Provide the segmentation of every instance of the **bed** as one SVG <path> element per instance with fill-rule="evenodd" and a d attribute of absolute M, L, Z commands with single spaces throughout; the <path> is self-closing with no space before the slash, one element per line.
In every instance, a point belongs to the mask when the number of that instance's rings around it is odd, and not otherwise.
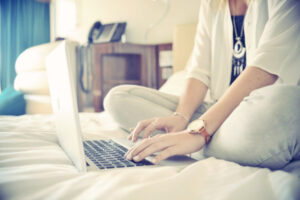
<path fill-rule="evenodd" d="M 242 166 L 235 163 L 213 158 L 205 158 L 201 155 L 201 151 L 192 155 L 200 161 L 185 167 L 141 167 L 117 169 L 83 173 L 79 173 L 59 145 L 56 136 L 53 115 L 49 114 L 37 114 L 33 115 L 13 116 L 0 116 L 0 199 L 114 199 L 130 200 L 151 199 L 171 199 L 175 200 L 190 199 L 226 199 L 230 200 L 239 199 L 299 199 L 300 182 L 298 177 L 283 171 L 272 171 L 266 169 Z M 80 113 L 81 126 L 85 139 L 104 139 L 116 137 L 126 137 L 127 133 L 120 129 L 105 111 L 101 113 Z M 174 93 L 180 92 L 180 88 L 171 87 L 183 80 L 184 72 L 178 72 L 169 79 L 166 85 L 161 88 L 162 91 Z"/>
<path fill-rule="evenodd" d="M 241 166 L 237 164 L 213 158 L 206 158 L 184 168 L 174 167 L 161 167 L 117 169 L 95 172 L 79 173 L 59 146 L 56 136 L 52 115 L 26 115 L 17 117 L 5 116 L 0 117 L 0 184 L 2 199 L 122 199 L 212 199 L 297 199 L 299 184 L 298 178 L 282 171 L 272 171 L 265 169 Z M 84 138 L 95 139 L 118 137 L 125 137 L 126 133 L 119 129 L 110 117 L 105 113 L 81 113 L 80 117 Z"/>

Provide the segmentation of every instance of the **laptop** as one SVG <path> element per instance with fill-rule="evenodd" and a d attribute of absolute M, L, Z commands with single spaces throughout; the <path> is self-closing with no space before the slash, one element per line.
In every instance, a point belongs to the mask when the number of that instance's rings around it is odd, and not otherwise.
<path fill-rule="evenodd" d="M 151 156 L 140 162 L 129 161 L 124 158 L 124 155 L 133 144 L 128 140 L 124 138 L 105 140 L 84 140 L 81 130 L 78 112 L 76 92 L 75 85 L 76 87 L 75 76 L 76 72 L 75 55 L 75 48 L 70 41 L 61 41 L 47 57 L 46 62 L 46 67 L 48 78 L 51 101 L 59 144 L 68 157 L 73 163 L 80 173 L 93 170 L 102 170 L 132 167 L 144 167 L 153 166 Z M 174 156 L 160 163 L 159 165 L 176 166 L 185 166 L 196 161 L 188 156 Z"/>

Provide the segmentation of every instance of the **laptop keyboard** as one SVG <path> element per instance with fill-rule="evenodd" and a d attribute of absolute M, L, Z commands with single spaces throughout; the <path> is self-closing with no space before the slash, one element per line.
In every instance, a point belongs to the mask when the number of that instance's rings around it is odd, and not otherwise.
<path fill-rule="evenodd" d="M 85 154 L 99 169 L 124 168 L 125 167 L 131 167 L 148 165 L 152 165 L 153 164 L 146 160 L 143 160 L 139 162 L 130 161 L 124 158 L 125 153 L 128 152 L 126 148 L 111 140 L 92 140 L 94 141 L 88 140 L 90 141 L 83 141 Z"/>

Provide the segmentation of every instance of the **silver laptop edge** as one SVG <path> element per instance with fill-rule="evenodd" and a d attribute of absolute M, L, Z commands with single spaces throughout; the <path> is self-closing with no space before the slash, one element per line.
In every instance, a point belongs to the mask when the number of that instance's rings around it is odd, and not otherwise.
<path fill-rule="evenodd" d="M 57 47 L 47 56 L 46 63 L 46 68 L 48 77 L 49 87 L 51 98 L 51 102 L 54 115 L 57 132 L 58 140 L 60 145 L 70 159 L 74 164 L 79 171 L 82 172 L 87 171 L 82 141 L 83 141 L 79 120 L 78 114 L 77 103 L 77 99 L 75 95 L 75 65 L 71 66 L 70 47 L 67 41 L 64 41 L 59 43 Z"/>
<path fill-rule="evenodd" d="M 75 58 L 71 59 L 71 48 L 68 41 L 61 41 L 47 57 L 46 62 L 46 68 L 47 72 L 52 105 L 55 121 L 58 139 L 60 145 L 66 154 L 80 172 L 87 172 L 86 161 L 89 165 L 89 170 L 99 170 L 95 164 L 85 156 L 83 146 L 83 137 L 80 126 L 77 104 L 76 92 L 75 87 L 76 83 L 75 74 L 76 70 L 75 62 Z M 159 163 L 160 165 L 177 166 L 184 166 L 196 161 L 195 160 L 186 156 L 177 156 Z M 128 149 L 132 146 L 132 143 L 125 139 L 113 139 L 112 140 Z M 151 162 L 151 156 L 146 159 Z"/>

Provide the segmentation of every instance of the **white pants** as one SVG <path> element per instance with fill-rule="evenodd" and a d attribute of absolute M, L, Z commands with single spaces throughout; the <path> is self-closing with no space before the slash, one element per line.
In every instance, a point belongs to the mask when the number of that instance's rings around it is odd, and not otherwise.
<path fill-rule="evenodd" d="M 260 167 L 267 167 L 271 169 L 281 169 L 288 166 L 291 161 L 299 161 L 297 166 L 300 166 L 300 86 L 273 85 L 256 90 L 243 100 L 240 104 L 226 120 L 213 136 L 210 142 L 204 149 L 205 156 L 213 156 L 217 158 L 236 162 L 242 165 L 246 165 Z M 139 86 L 128 85 L 124 85 L 113 88 L 106 97 L 104 103 L 104 107 L 121 127 L 126 130 L 136 125 L 138 121 L 158 116 L 164 116 L 169 115 L 174 112 L 178 104 L 179 97 L 160 92 L 156 90 Z M 208 109 L 211 105 L 204 102 L 197 110 L 193 116 L 192 120 L 197 118 Z"/>

